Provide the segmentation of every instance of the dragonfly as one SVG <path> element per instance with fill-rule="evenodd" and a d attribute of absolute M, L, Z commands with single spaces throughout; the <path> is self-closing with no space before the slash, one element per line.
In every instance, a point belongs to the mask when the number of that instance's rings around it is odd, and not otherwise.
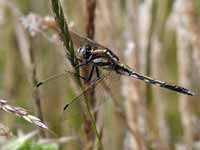
<path fill-rule="evenodd" d="M 79 77 L 84 80 L 91 81 L 91 80 L 93 76 L 94 72 L 96 72 L 96 80 L 92 82 L 92 85 L 98 84 L 102 79 L 100 76 L 100 72 L 99 70 L 100 68 L 115 72 L 117 74 L 131 77 L 131 78 L 140 80 L 152 85 L 172 91 L 173 91 L 177 92 L 181 94 L 185 94 L 190 96 L 194 96 L 195 94 L 192 90 L 179 86 L 171 84 L 167 82 L 161 81 L 142 74 L 129 67 L 128 65 L 121 63 L 119 58 L 113 51 L 106 47 L 88 38 L 84 37 L 77 33 L 71 30 L 70 29 L 70 34 L 74 43 L 79 47 L 77 51 L 78 59 L 81 63 L 74 67 L 76 68 L 80 68 L 87 65 L 92 65 L 92 67 L 88 77 L 83 77 L 79 75 L 77 76 Z M 45 80 L 38 83 L 37 87 L 38 87 L 44 83 L 67 73 L 68 73 L 76 76 L 78 75 L 70 71 L 66 71 L 66 72 L 53 76 Z M 64 110 L 66 110 L 70 104 L 71 104 L 75 101 L 89 89 L 85 89 L 81 94 L 76 97 L 64 106 Z"/>
<path fill-rule="evenodd" d="M 195 94 L 192 90 L 179 86 L 171 84 L 167 82 L 162 81 L 158 80 L 152 78 L 139 73 L 134 70 L 127 65 L 121 63 L 118 56 L 113 52 L 109 49 L 104 47 L 93 46 L 89 44 L 86 44 L 79 48 L 78 47 L 78 52 L 79 58 L 82 62 L 75 67 L 78 68 L 91 64 L 92 68 L 90 72 L 88 77 L 84 79 L 89 81 L 91 80 L 94 73 L 95 71 L 96 73 L 96 77 L 97 77 L 96 81 L 100 79 L 101 79 L 99 71 L 99 68 L 107 69 L 108 70 L 113 71 L 118 74 L 128 76 L 145 82 L 152 85 L 169 90 L 177 92 L 183 94 L 194 96 Z M 74 101 L 78 99 L 76 98 L 69 103 L 65 105 L 64 110 L 68 108 L 68 106 Z"/>

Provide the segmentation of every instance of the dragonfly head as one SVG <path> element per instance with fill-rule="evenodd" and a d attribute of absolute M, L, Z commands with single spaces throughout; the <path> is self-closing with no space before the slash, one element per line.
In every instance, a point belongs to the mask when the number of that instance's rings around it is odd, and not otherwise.
<path fill-rule="evenodd" d="M 89 59 L 89 58 L 91 55 L 91 51 L 92 49 L 90 45 L 85 45 L 85 46 L 78 48 L 78 52 L 81 58 L 85 59 Z"/>

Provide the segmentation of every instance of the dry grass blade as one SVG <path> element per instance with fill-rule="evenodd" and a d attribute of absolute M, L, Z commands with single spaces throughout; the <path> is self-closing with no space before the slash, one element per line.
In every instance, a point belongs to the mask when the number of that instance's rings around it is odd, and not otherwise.
<path fill-rule="evenodd" d="M 20 117 L 21 117 L 27 121 L 33 124 L 34 124 L 39 127 L 44 129 L 48 129 L 48 127 L 38 118 L 34 116 L 29 114 L 26 109 L 19 107 L 12 106 L 8 104 L 7 105 L 7 100 L 1 99 L 0 100 L 0 109 L 6 112 L 8 112 Z"/>

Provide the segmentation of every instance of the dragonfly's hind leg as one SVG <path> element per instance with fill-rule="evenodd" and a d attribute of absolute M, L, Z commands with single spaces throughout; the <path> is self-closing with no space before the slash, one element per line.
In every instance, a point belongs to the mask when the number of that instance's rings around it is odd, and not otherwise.
<path fill-rule="evenodd" d="M 99 68 L 95 66 L 96 74 L 96 78 L 97 76 L 96 80 L 99 80 L 100 79 L 100 75 Z"/>
<path fill-rule="evenodd" d="M 95 81 L 92 81 L 94 83 L 100 79 L 100 73 L 98 67 L 93 65 L 89 75 L 86 79 L 85 77 L 86 81 L 91 81 L 93 75 L 94 71 L 95 68 L 96 74 L 96 79 L 93 80 Z"/>
<path fill-rule="evenodd" d="M 86 81 L 90 81 L 92 78 L 92 77 L 94 70 L 95 66 L 93 65 L 92 64 L 92 68 L 89 75 L 86 79 L 88 80 Z"/>

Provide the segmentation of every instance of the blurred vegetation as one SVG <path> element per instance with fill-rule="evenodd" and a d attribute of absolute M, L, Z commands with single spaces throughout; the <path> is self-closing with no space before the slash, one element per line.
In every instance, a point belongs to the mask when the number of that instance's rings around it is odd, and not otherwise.
<path fill-rule="evenodd" d="M 109 48 L 118 55 L 122 63 L 130 63 L 126 54 L 132 44 L 132 52 L 138 55 L 131 55 L 132 61 L 129 65 L 135 67 L 137 71 L 154 78 L 183 86 L 195 90 L 196 96 L 192 97 L 186 96 L 147 85 L 141 82 L 137 83 L 126 77 L 119 77 L 112 74 L 105 79 L 105 84 L 98 85 L 95 89 L 95 106 L 91 106 L 99 133 L 101 142 L 106 150 L 137 149 L 142 150 L 148 149 L 169 150 L 200 149 L 200 129 L 199 125 L 200 109 L 199 93 L 200 77 L 200 0 L 194 0 L 189 1 L 185 0 L 118 0 L 114 1 L 100 0 L 94 0 L 96 4 L 94 19 L 95 31 L 94 41 Z M 24 120 L 2 111 L 0 116 L 3 126 L 1 130 L 8 128 L 12 135 L 8 137 L 0 133 L 0 142 L 2 150 L 30 150 L 87 149 L 92 148 L 97 150 L 97 140 L 91 126 L 91 121 L 87 114 L 87 110 L 82 100 L 77 101 L 67 111 L 63 112 L 65 104 L 81 93 L 83 89 L 77 84 L 76 76 L 69 74 L 48 82 L 36 89 L 33 78 L 38 82 L 51 76 L 69 70 L 73 71 L 77 62 L 66 56 L 66 52 L 71 45 L 65 41 L 66 34 L 58 32 L 59 28 L 52 19 L 54 15 L 50 1 L 28 0 L 0 0 L 0 98 L 9 100 L 9 104 L 25 108 L 29 113 L 39 117 L 56 135 L 40 128 L 40 132 L 35 132 L 38 128 Z M 74 31 L 86 37 L 87 13 L 91 13 L 86 7 L 88 0 L 69 0 L 61 2 L 69 29 Z M 127 103 L 131 104 L 136 117 L 136 122 L 128 119 L 129 113 Z M 72 37 L 75 51 L 80 45 Z M 144 147 L 136 140 L 140 135 L 143 140 Z M 124 89 L 129 91 L 130 98 L 124 97 Z M 188 120 L 190 126 L 184 125 L 184 119 Z M 41 145 L 41 140 L 51 141 Z M 180 52 L 188 52 L 184 58 Z M 145 110 L 143 118 L 141 116 L 141 110 Z M 37 98 L 41 104 L 41 109 L 38 105 Z M 135 129 L 139 134 L 134 133 L 131 129 Z M 184 60 L 191 65 L 184 65 Z M 135 91 L 127 89 L 132 86 Z M 154 56 L 157 49 L 159 55 Z M 72 39 L 68 34 L 68 40 Z M 124 86 L 125 82 L 130 86 Z M 35 89 L 38 95 L 35 97 Z M 94 138 L 89 140 L 88 136 Z M 139 101 L 139 105 L 134 103 Z M 138 112 L 134 111 L 138 107 Z M 107 72 L 102 71 L 105 75 Z M 108 86 L 109 90 L 104 86 Z"/>

